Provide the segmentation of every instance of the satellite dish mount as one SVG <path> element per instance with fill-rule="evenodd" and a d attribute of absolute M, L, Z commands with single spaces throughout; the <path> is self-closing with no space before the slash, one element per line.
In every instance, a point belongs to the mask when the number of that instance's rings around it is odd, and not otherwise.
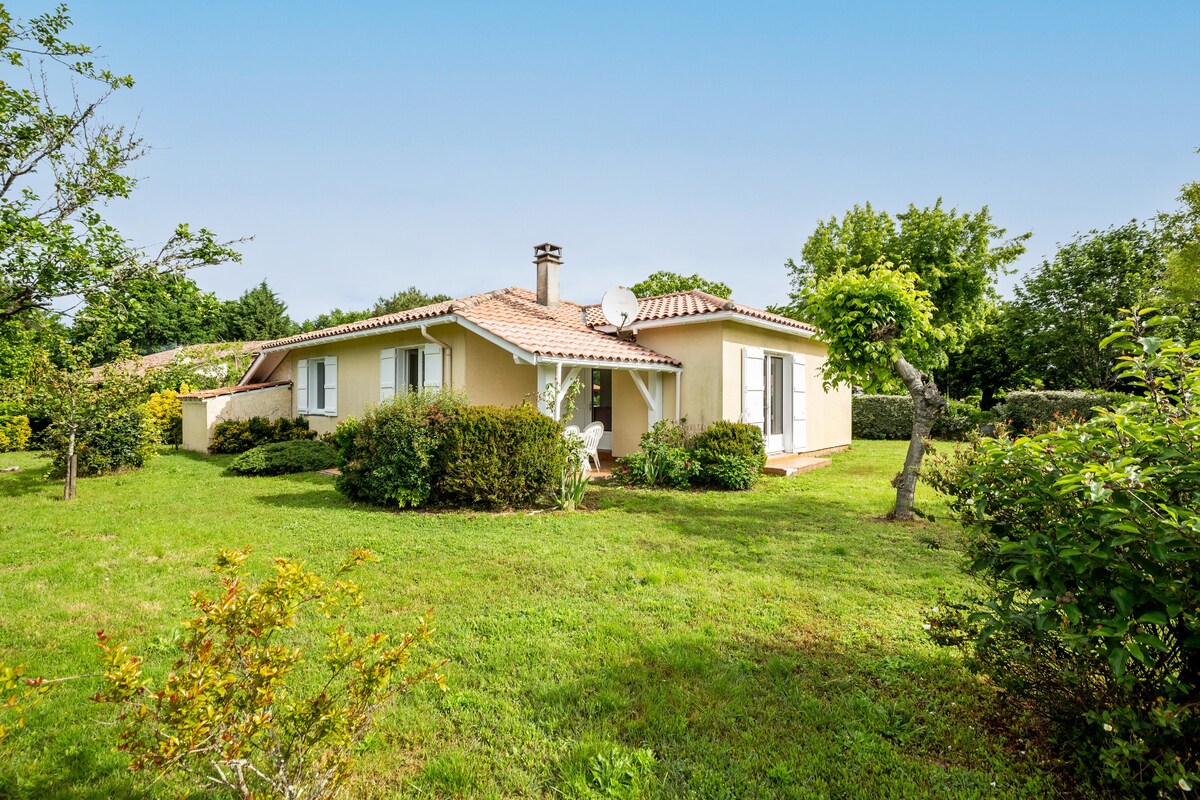
<path fill-rule="evenodd" d="M 617 329 L 617 333 L 620 334 L 637 320 L 639 310 L 637 298 L 631 290 L 622 286 L 617 286 L 606 291 L 601 302 L 601 311 L 606 321 Z"/>

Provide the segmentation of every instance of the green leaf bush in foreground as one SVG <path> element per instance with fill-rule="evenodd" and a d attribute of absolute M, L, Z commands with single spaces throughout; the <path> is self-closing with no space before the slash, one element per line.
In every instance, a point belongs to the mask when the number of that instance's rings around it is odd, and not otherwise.
<path fill-rule="evenodd" d="M 330 445 L 322 441 L 305 439 L 264 444 L 236 456 L 227 469 L 234 474 L 264 476 L 317 471 L 333 468 L 336 464 L 336 453 Z"/>
<path fill-rule="evenodd" d="M 220 422 L 214 427 L 213 440 L 208 451 L 213 454 L 233 454 L 242 453 L 264 444 L 294 440 L 315 439 L 318 434 L 310 429 L 308 421 L 302 415 L 293 419 L 284 417 L 273 421 L 263 417 L 252 417 L 247 419 L 227 420 Z"/>
<path fill-rule="evenodd" d="M 698 433 L 688 429 L 686 425 L 665 420 L 656 423 L 652 429 L 641 437 L 641 450 L 619 459 L 620 473 L 628 482 L 639 486 L 683 489 L 693 486 L 735 490 L 749 489 L 756 482 L 766 459 L 761 429 L 749 424 L 718 421 Z"/>
<path fill-rule="evenodd" d="M 946 609 L 928 622 L 936 639 L 966 646 L 976 667 L 1050 723 L 1088 782 L 1121 797 L 1177 796 L 1200 784 L 1200 342 L 1188 347 L 1151 335 L 1161 320 L 1134 313 L 1107 341 L 1123 352 L 1115 367 L 1122 380 L 1146 392 L 1114 410 L 1100 410 L 1089 420 L 1061 423 L 1033 437 L 983 439 L 953 454 L 940 454 L 925 474 L 931 485 L 947 494 L 967 533 L 968 570 L 983 583 L 983 595 Z"/>
<path fill-rule="evenodd" d="M 369 550 L 356 550 L 343 562 L 333 583 L 326 581 L 297 562 L 276 558 L 273 574 L 254 585 L 245 574 L 246 549 L 221 551 L 214 565 L 221 587 L 213 596 L 197 591 L 190 600 L 198 615 L 185 622 L 179 660 L 157 687 L 143 676 L 143 662 L 101 630 L 98 643 L 102 653 L 104 685 L 91 699 L 118 707 L 116 726 L 118 748 L 131 756 L 131 770 L 185 779 L 199 788 L 226 790 L 238 797 L 320 800 L 340 796 L 350 776 L 356 752 L 380 711 L 419 684 L 430 682 L 444 688 L 444 678 L 436 671 L 444 662 L 409 671 L 410 651 L 429 639 L 432 630 L 423 618 L 414 631 L 393 639 L 384 633 L 351 636 L 348 619 L 362 606 L 362 590 L 347 574 L 373 557 Z M 297 634 L 297 624 L 313 618 L 334 620 L 325 629 L 325 647 L 305 649 Z"/>

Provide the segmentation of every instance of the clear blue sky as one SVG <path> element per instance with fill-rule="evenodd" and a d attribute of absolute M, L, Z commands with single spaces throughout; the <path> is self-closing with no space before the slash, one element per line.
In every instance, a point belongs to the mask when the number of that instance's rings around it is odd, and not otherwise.
<path fill-rule="evenodd" d="M 76 0 L 76 39 L 100 45 L 112 69 L 133 73 L 139 84 L 110 107 L 114 120 L 140 115 L 139 129 L 156 149 L 137 169 L 146 179 L 133 198 L 112 209 L 111 218 L 140 243 L 159 242 L 177 221 L 206 225 L 227 236 L 253 235 L 242 264 L 199 271 L 197 281 L 227 298 L 265 277 L 300 319 L 334 306 L 359 307 L 409 284 L 454 295 L 533 282 L 532 246 L 548 239 L 565 247 L 564 296 L 594 302 L 608 285 L 634 282 L 657 268 L 700 274 L 729 283 L 738 299 L 758 306 L 783 300 L 788 289 L 782 262 L 798 253 L 815 222 L 865 200 L 892 211 L 942 198 L 961 209 L 988 204 L 1000 225 L 1036 233 L 1022 268 L 1029 268 L 1076 232 L 1142 217 L 1173 205 L 1180 183 L 1200 176 L 1200 3 L 646 3 L 473 3 L 138 2 Z M 48 5 L 18 1 L 11 10 L 25 16 Z"/>

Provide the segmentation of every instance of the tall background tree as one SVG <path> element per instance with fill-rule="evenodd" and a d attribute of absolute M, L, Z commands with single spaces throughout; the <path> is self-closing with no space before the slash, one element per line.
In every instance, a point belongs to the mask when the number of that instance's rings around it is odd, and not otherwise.
<path fill-rule="evenodd" d="M 259 285 L 246 291 L 236 300 L 224 302 L 220 310 L 219 338 L 224 341 L 246 341 L 282 338 L 297 332 L 298 326 L 287 314 L 287 306 L 264 280 Z"/>
<path fill-rule="evenodd" d="M 972 334 L 984 327 L 995 276 L 1022 255 L 1029 233 L 1006 239 L 1006 231 L 994 224 L 987 208 L 967 213 L 944 209 L 940 200 L 932 207 L 910 207 L 895 217 L 867 206 L 855 206 L 841 218 L 821 222 L 803 247 L 801 263 L 788 262 L 794 286 L 789 311 L 821 328 L 830 349 L 824 373 L 828 383 L 854 383 L 875 391 L 900 382 L 914 400 L 913 428 L 904 466 L 894 481 L 897 491 L 893 517 L 900 519 L 912 518 L 916 483 L 927 437 L 946 403 L 930 372 L 946 366 L 949 354 L 961 350 Z"/>
<path fill-rule="evenodd" d="M 697 274 L 686 276 L 668 271 L 658 271 L 629 288 L 637 297 L 642 298 L 697 289 L 728 300 L 732 295 L 732 290 L 726 283 L 708 280 Z"/>
<path fill-rule="evenodd" d="M 178 346 L 217 341 L 220 335 L 220 301 L 211 293 L 203 291 L 189 277 L 172 273 L 152 273 L 132 278 L 107 292 L 93 295 L 75 316 L 71 336 L 73 342 L 91 341 L 97 363 L 109 362 L 116 356 L 122 343 L 127 344 L 135 353 L 145 355 Z"/>
<path fill-rule="evenodd" d="M 99 115 L 106 101 L 116 92 L 132 88 L 134 79 L 97 66 L 92 47 L 62 38 L 72 22 L 65 6 L 27 20 L 14 18 L 5 6 L 0 5 L 0 211 L 0 323 L 39 312 L 52 312 L 63 301 L 111 290 L 133 277 L 161 271 L 175 271 L 240 259 L 231 242 L 220 243 L 211 231 L 180 224 L 157 251 L 136 247 L 103 219 L 101 211 L 108 202 L 129 196 L 137 184 L 129 168 L 148 151 L 141 138 L 125 126 L 104 121 Z M 65 86 L 66 103 L 54 101 L 52 88 Z"/>

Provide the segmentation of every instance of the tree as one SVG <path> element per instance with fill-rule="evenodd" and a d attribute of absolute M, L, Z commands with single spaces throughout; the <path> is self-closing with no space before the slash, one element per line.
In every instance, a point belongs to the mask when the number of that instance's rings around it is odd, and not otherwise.
<path fill-rule="evenodd" d="M 216 337 L 219 321 L 220 303 L 213 294 L 202 290 L 188 276 L 154 273 L 132 277 L 110 291 L 89 296 L 85 307 L 75 317 L 72 333 L 73 342 L 92 341 L 96 360 L 101 362 L 109 361 L 115 356 L 120 343 L 125 342 L 138 354 L 148 354 L 183 345 L 212 342 Z"/>
<path fill-rule="evenodd" d="M 897 491 L 894 518 L 911 519 L 915 489 L 927 438 L 946 403 L 929 372 L 946 366 L 949 354 L 961 351 L 969 336 L 983 325 L 994 276 L 1020 256 L 1029 233 L 1006 239 L 1006 231 L 993 223 L 986 207 L 972 214 L 943 209 L 940 199 L 933 207 L 913 207 L 895 216 L 857 205 L 842 218 L 820 223 L 803 248 L 801 265 L 789 261 L 794 289 L 790 310 L 821 328 L 830 352 L 823 370 L 827 384 L 858 383 L 876 392 L 899 378 L 914 400 L 913 429 L 904 466 L 894 481 Z"/>
<path fill-rule="evenodd" d="M 950 354 L 946 368 L 936 371 L 936 381 L 947 395 L 956 399 L 962 399 L 975 392 L 979 392 L 981 409 L 988 410 L 995 405 L 998 393 L 1006 389 L 1021 386 L 1026 379 L 1021 369 L 1018 356 L 1018 343 L 1013 328 L 1013 316 L 1009 304 L 998 303 L 987 306 L 981 326 L 970 335 L 959 352 Z"/>
<path fill-rule="evenodd" d="M 1181 318 L 1173 333 L 1188 340 L 1200 339 L 1200 180 L 1183 185 L 1179 198 L 1180 206 L 1176 211 L 1159 214 L 1158 219 L 1166 260 L 1162 284 L 1161 306 Z"/>
<path fill-rule="evenodd" d="M 197 266 L 241 260 L 230 242 L 220 243 L 211 231 L 180 224 L 156 253 L 135 246 L 104 220 L 99 209 L 112 200 L 128 197 L 138 182 L 129 174 L 130 166 L 148 151 L 140 137 L 127 128 L 102 121 L 98 113 L 113 93 L 133 87 L 133 79 L 96 66 L 92 47 L 67 41 L 61 37 L 72 23 L 63 4 L 53 11 L 27 20 L 14 19 L 7 9 L 0 5 L 0 59 L 11 71 L 0 82 L 0 267 L 0 323 L 24 317 L 34 311 L 53 311 L 57 300 L 108 291 L 133 277 L 161 271 L 183 271 Z M 74 101 L 61 106 L 52 101 L 50 87 L 56 78 L 45 71 L 46 62 L 61 68 L 72 82 Z M 28 88 L 18 88 L 16 79 L 22 70 L 28 70 Z M 37 74 L 26 62 L 39 58 Z M 85 97 L 84 87 L 97 90 L 91 98 Z"/>
<path fill-rule="evenodd" d="M 287 306 L 263 279 L 259 285 L 244 292 L 238 300 L 224 302 L 220 312 L 221 319 L 219 330 L 222 341 L 247 341 L 277 339 L 291 335 L 297 331 L 296 323 L 286 314 Z"/>
<path fill-rule="evenodd" d="M 1096 346 L 1119 318 L 1121 311 L 1151 301 L 1162 281 L 1164 264 L 1161 242 L 1151 229 L 1133 221 L 1124 225 L 1082 235 L 1060 247 L 1052 260 L 1046 261 L 1018 287 L 1011 311 L 1013 342 L 1028 376 L 1050 389 L 1114 389 L 1113 356 Z"/>
<path fill-rule="evenodd" d="M 721 282 L 708 280 L 697 274 L 685 276 L 669 271 L 658 271 L 630 287 L 634 294 L 640 298 L 693 290 L 697 289 L 728 300 L 732 294 L 731 287 Z"/>

